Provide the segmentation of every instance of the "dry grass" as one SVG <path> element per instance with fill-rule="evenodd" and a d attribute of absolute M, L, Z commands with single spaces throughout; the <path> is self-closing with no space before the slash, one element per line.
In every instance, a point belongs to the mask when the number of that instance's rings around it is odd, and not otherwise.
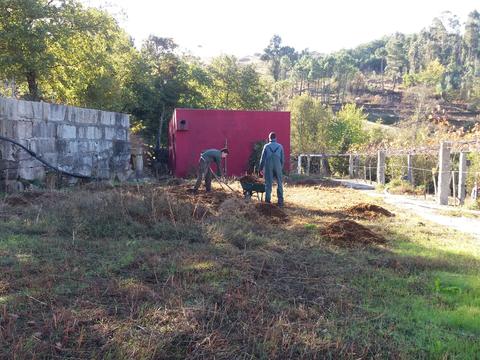
<path fill-rule="evenodd" d="M 396 281 L 407 296 L 425 296 L 424 282 L 432 271 L 465 271 L 467 264 L 478 265 L 478 258 L 454 259 L 409 255 L 408 250 L 429 244 L 434 252 L 433 239 L 440 239 L 445 234 L 432 232 L 431 228 L 417 229 L 418 236 L 411 238 L 397 230 L 414 220 L 403 216 L 359 220 L 370 230 L 387 238 L 387 244 L 347 248 L 335 245 L 322 236 L 322 230 L 335 221 L 352 219 L 345 209 L 353 204 L 365 202 L 364 196 L 353 190 L 335 187 L 286 185 L 285 218 L 260 214 L 256 203 L 245 203 L 240 196 L 240 185 L 236 183 L 237 196 L 224 192 L 216 185 L 214 194 L 191 195 L 186 192 L 188 185 L 172 186 L 153 185 L 92 188 L 68 192 L 54 192 L 8 197 L 0 205 L 0 358 L 145 359 L 262 358 L 277 359 L 310 358 L 406 358 L 416 355 L 428 357 L 436 352 L 416 346 L 416 334 L 401 331 L 396 327 L 399 323 L 387 305 L 379 311 L 377 303 L 387 304 L 391 299 L 371 288 L 369 282 L 376 282 L 378 289 Z"/>

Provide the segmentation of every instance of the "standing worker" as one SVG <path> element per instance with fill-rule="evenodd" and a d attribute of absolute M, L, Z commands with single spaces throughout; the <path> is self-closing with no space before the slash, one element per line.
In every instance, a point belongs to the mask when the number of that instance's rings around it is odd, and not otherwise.
<path fill-rule="evenodd" d="M 278 206 L 282 207 L 284 202 L 283 195 L 283 189 L 282 176 L 284 164 L 284 153 L 283 146 L 277 142 L 275 133 L 271 132 L 269 135 L 269 143 L 264 146 L 261 156 L 259 168 L 264 173 L 266 191 L 265 200 L 268 204 L 271 202 L 271 197 L 273 178 L 277 178 L 277 190 Z"/>
<path fill-rule="evenodd" d="M 211 187 L 212 175 L 210 167 L 211 163 L 215 162 L 217 166 L 217 176 L 220 177 L 222 176 L 221 161 L 222 158 L 226 158 L 229 153 L 228 148 L 224 148 L 220 150 L 214 149 L 210 149 L 203 152 L 201 154 L 199 162 L 198 174 L 196 183 L 193 189 L 194 193 L 198 192 L 200 186 L 203 178 L 205 179 L 205 183 L 206 191 L 209 192 L 211 191 Z"/>

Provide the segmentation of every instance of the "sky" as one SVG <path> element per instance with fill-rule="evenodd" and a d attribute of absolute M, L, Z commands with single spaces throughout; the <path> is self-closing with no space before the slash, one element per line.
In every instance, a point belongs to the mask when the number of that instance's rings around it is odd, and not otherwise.
<path fill-rule="evenodd" d="M 466 20 L 467 14 L 476 8 L 480 12 L 480 0 L 290 0 L 153 0 L 82 0 L 86 5 L 104 8 L 117 18 L 122 26 L 134 39 L 137 46 L 151 34 L 172 38 L 183 50 L 205 59 L 223 54 L 229 54 L 241 57 L 263 52 L 274 34 L 281 35 L 283 45 L 291 46 L 298 50 L 307 49 L 323 53 L 328 53 L 345 48 L 350 48 L 396 32 L 410 33 L 417 32 L 431 24 L 432 19 L 445 11 L 450 11 L 459 17 L 462 23 Z"/>

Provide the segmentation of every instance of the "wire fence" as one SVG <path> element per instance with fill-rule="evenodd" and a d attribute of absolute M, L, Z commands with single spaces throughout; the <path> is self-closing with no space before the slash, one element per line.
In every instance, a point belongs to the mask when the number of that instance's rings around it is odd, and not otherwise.
<path fill-rule="evenodd" d="M 361 153 L 321 154 L 301 154 L 297 159 L 297 172 L 306 174 L 318 173 L 318 166 L 312 166 L 320 160 L 329 163 L 332 173 L 343 176 L 347 175 L 353 179 L 360 179 L 371 183 L 378 182 L 377 177 L 383 174 L 386 188 L 391 188 L 395 185 L 406 187 L 409 183 L 412 192 L 426 195 L 434 195 L 437 199 L 447 192 L 446 198 L 451 200 L 455 205 L 464 203 L 469 193 L 476 207 L 477 195 L 480 190 L 479 186 L 480 182 L 480 140 L 459 141 L 447 143 L 449 156 L 447 160 L 442 160 L 441 152 L 444 145 L 403 149 L 387 149 Z M 380 156 L 379 152 L 383 152 L 384 163 L 379 163 Z"/>

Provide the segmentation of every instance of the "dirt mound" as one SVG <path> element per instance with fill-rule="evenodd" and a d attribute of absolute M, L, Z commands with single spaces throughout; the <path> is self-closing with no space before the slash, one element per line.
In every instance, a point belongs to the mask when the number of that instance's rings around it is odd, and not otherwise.
<path fill-rule="evenodd" d="M 385 243 L 386 239 L 370 230 L 362 225 L 350 220 L 340 220 L 330 224 L 322 230 L 322 235 L 332 241 L 346 245 L 363 244 L 365 245 L 379 243 Z"/>
<path fill-rule="evenodd" d="M 270 218 L 274 222 L 285 222 L 289 219 L 287 215 L 282 209 L 275 205 L 268 203 L 256 203 L 255 208 L 259 214 L 263 215 L 262 216 Z"/>
<path fill-rule="evenodd" d="M 370 218 L 376 218 L 382 216 L 391 217 L 396 216 L 386 209 L 377 205 L 365 203 L 361 203 L 347 209 L 346 210 L 347 213 L 354 216 Z"/>
<path fill-rule="evenodd" d="M 242 183 L 248 183 L 263 184 L 264 182 L 264 180 L 253 175 L 247 175 L 240 177 L 238 180 Z"/>

